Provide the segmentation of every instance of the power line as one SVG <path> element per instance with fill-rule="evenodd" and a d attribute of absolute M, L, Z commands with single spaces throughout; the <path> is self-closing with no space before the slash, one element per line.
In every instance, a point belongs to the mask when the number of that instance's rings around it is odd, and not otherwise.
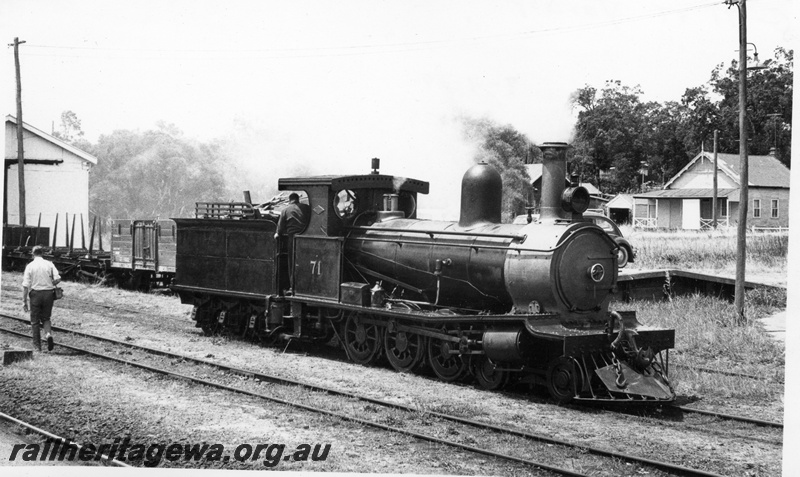
<path fill-rule="evenodd" d="M 294 58 L 328 56 L 347 56 L 380 53 L 391 53 L 422 50 L 466 43 L 478 43 L 522 39 L 545 34 L 561 33 L 596 29 L 683 13 L 725 4 L 720 0 L 681 8 L 609 20 L 602 22 L 534 29 L 521 32 L 448 39 L 372 44 L 312 47 L 282 48 L 260 48 L 186 49 L 115 48 L 80 46 L 46 45 L 29 44 L 29 48 L 40 48 L 44 49 L 118 53 L 123 52 L 133 53 L 198 54 L 228 54 L 232 53 L 251 54 L 257 53 L 276 54 L 271 58 Z M 33 54 L 33 56 L 83 57 L 88 55 Z"/>

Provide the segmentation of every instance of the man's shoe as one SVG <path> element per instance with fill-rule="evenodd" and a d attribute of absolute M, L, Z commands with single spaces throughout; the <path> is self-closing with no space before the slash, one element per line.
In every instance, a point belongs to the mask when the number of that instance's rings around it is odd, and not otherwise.
<path fill-rule="evenodd" d="M 48 351 L 52 351 L 54 346 L 54 344 L 52 336 L 48 333 L 46 338 L 47 342 L 47 347 Z"/>

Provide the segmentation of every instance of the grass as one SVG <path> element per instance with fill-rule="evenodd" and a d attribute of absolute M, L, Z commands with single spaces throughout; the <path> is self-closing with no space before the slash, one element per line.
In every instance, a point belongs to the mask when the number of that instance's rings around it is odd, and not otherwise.
<path fill-rule="evenodd" d="M 673 363 L 762 376 L 762 380 L 691 371 L 685 368 L 672 368 L 671 373 L 679 395 L 699 395 L 712 400 L 742 399 L 746 402 L 772 402 L 778 409 L 783 395 L 783 380 L 785 369 L 785 345 L 766 332 L 758 320 L 786 308 L 787 292 L 785 288 L 765 288 L 749 290 L 745 297 L 745 322 L 740 324 L 732 302 L 712 297 L 698 295 L 674 297 L 666 302 L 642 301 L 615 305 L 619 309 L 636 309 L 639 320 L 647 325 L 675 329 L 676 342 L 670 358 Z M 735 229 L 710 231 L 646 232 L 627 228 L 622 231 L 636 248 L 637 256 L 633 267 L 643 269 L 675 268 L 733 275 L 735 271 L 737 242 Z M 788 233 L 753 233 L 746 236 L 747 277 L 760 274 L 784 275 L 787 268 Z"/>
<path fill-rule="evenodd" d="M 726 371 L 761 376 L 761 380 L 700 372 L 674 367 L 670 370 L 679 395 L 693 396 L 698 395 L 712 399 L 742 399 L 748 402 L 778 402 L 782 399 L 785 367 L 785 346 L 766 333 L 758 319 L 785 308 L 786 290 L 758 289 L 748 292 L 745 299 L 746 322 L 739 324 L 733 303 L 713 297 L 698 295 L 674 297 L 666 302 L 638 301 L 614 306 L 619 309 L 636 310 L 639 321 L 647 325 L 672 329 L 676 330 L 675 347 L 671 352 L 671 362 L 675 364 L 704 367 Z"/>
<path fill-rule="evenodd" d="M 628 228 L 622 231 L 629 239 L 636 250 L 635 267 L 644 269 L 655 268 L 675 268 L 729 272 L 735 269 L 737 242 L 735 230 L 663 232 L 645 232 Z M 748 234 L 746 241 L 747 270 L 757 272 L 785 270 L 787 265 L 788 233 L 760 233 Z"/>

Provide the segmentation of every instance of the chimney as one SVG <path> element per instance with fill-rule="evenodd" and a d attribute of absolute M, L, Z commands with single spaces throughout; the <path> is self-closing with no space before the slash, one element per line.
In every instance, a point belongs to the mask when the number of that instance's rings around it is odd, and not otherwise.
<path fill-rule="evenodd" d="M 542 188 L 541 197 L 540 220 L 553 219 L 560 219 L 564 218 L 564 210 L 562 206 L 562 196 L 565 189 L 566 173 L 566 152 L 569 147 L 568 143 L 552 142 L 541 144 L 540 148 L 543 153 Z"/>

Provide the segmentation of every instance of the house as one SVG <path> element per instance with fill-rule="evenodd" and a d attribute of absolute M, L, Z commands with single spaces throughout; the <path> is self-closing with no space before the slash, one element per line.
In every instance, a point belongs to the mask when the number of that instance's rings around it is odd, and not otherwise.
<path fill-rule="evenodd" d="M 74 221 L 75 247 L 81 247 L 81 237 L 87 237 L 90 232 L 89 215 L 89 170 L 98 163 L 95 157 L 57 138 L 23 122 L 25 204 L 26 225 L 36 227 L 41 213 L 41 226 L 50 228 L 49 244 L 53 244 L 56 219 L 58 214 L 58 234 L 55 246 L 67 246 L 67 213 L 69 217 L 69 231 L 71 235 Z M 5 122 L 4 201 L 4 225 L 20 225 L 19 198 L 17 128 L 17 119 L 9 114 Z"/>
<path fill-rule="evenodd" d="M 526 164 L 525 167 L 531 180 L 533 190 L 532 207 L 535 207 L 533 212 L 538 214 L 541 196 L 542 172 L 543 164 L 540 163 L 536 164 Z M 580 183 L 579 185 L 587 189 L 590 195 L 590 209 L 603 209 L 609 200 L 597 187 L 590 183 Z M 565 177 L 565 183 L 568 187 L 570 184 L 569 180 Z"/>
<path fill-rule="evenodd" d="M 606 215 L 618 224 L 631 223 L 632 221 L 634 199 L 632 195 L 628 194 L 618 194 L 606 203 Z"/>
<path fill-rule="evenodd" d="M 714 162 L 713 153 L 701 152 L 664 185 L 663 190 L 634 194 L 633 222 L 635 227 L 673 229 L 704 229 L 712 226 Z M 772 155 L 750 155 L 748 175 L 748 211 L 747 226 L 757 228 L 788 228 L 790 173 L 788 168 Z M 738 222 L 740 187 L 740 155 L 718 153 L 717 180 L 717 214 L 718 226 L 732 226 Z"/>

